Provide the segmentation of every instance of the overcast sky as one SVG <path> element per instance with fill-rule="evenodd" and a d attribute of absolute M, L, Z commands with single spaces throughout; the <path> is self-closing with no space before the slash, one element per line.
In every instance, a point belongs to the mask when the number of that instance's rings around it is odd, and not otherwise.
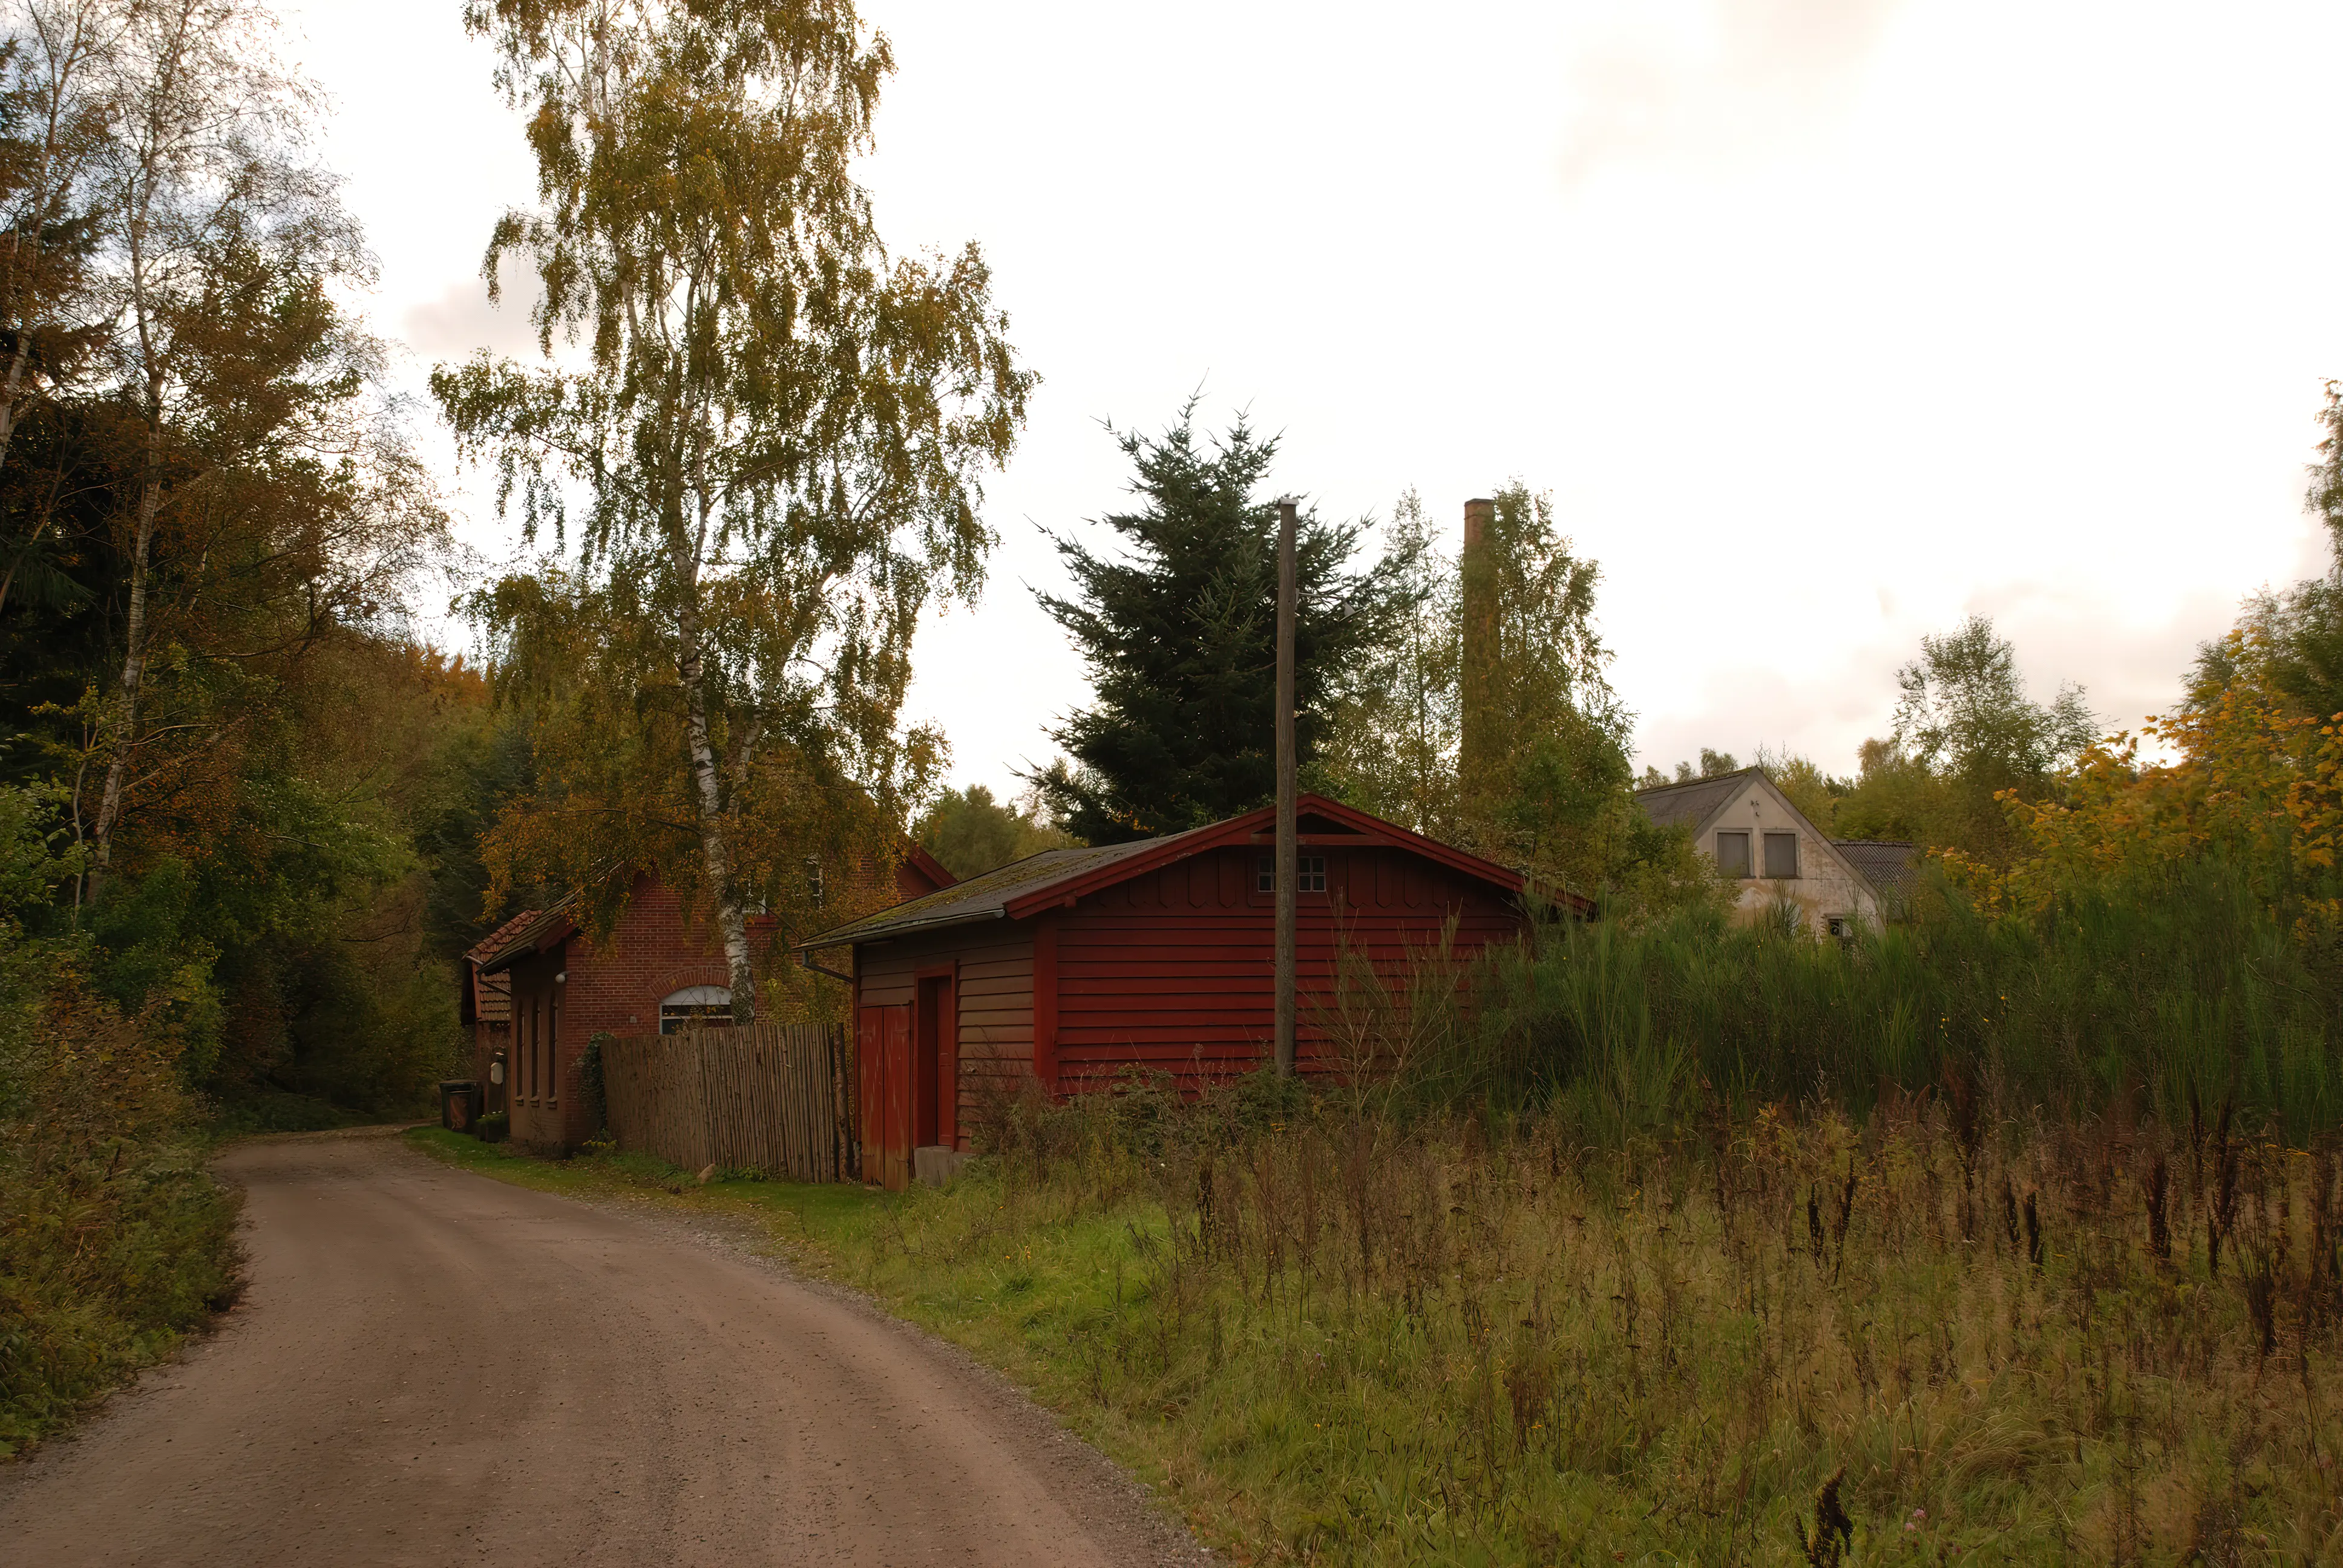
<path fill-rule="evenodd" d="M 1011 788 L 1012 768 L 1050 755 L 1045 728 L 1088 694 L 1080 663 L 1028 590 L 1062 583 L 1041 534 L 1116 508 L 1126 474 L 1101 423 L 1159 427 L 1197 387 L 1215 425 L 1242 410 L 1284 442 L 1274 482 L 1339 515 L 1383 514 L 1410 486 L 1453 531 L 1463 500 L 1515 477 L 1552 493 L 1577 547 L 1604 566 L 1600 618 L 1646 762 L 1770 744 L 1851 772 L 1858 742 L 1887 729 L 1897 663 L 1971 610 L 1996 617 L 2040 695 L 2072 678 L 2115 725 L 2167 707 L 2196 643 L 2225 629 L 2241 596 L 2318 570 L 2324 552 L 2299 505 L 2323 377 L 2343 375 L 2343 227 L 2328 106 L 2343 8 L 1926 0 L 1657 0 L 1440 6 L 1197 1 L 1178 7 L 870 0 L 898 54 L 867 176 L 894 250 L 982 243 L 1021 351 L 1045 379 L 1017 458 L 990 487 L 989 519 L 1001 538 L 984 601 L 923 628 L 909 717 L 944 725 L 960 779 Z M 412 375 L 479 345 L 525 350 L 525 322 L 488 309 L 476 269 L 495 214 L 533 194 L 533 169 L 454 0 L 388 7 L 322 0 L 287 11 L 296 54 L 337 102 L 324 146 L 384 263 L 376 321 L 413 351 Z M 515 541 L 451 467 L 466 540 L 492 563 Z"/>

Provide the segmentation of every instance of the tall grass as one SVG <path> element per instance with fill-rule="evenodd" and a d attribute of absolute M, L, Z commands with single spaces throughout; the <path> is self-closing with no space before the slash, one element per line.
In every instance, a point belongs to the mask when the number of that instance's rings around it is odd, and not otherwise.
<path fill-rule="evenodd" d="M 1014 1370 L 1251 1561 L 1333 1563 L 2328 1562 L 2343 1552 L 2343 1162 L 2329 1141 L 2295 1151 L 2219 1112 L 2171 1125 L 2106 1116 L 2070 1125 L 1985 1095 L 1884 1093 L 1859 1123 L 1833 1107 L 1701 1107 L 1669 1132 L 1589 1145 L 1567 1104 L 1548 1114 L 1402 1114 L 1255 1080 L 1187 1102 L 1145 1085 L 1056 1108 L 1031 1102 L 985 1127 L 993 1151 L 950 1191 L 888 1197 L 850 1223 L 806 1227 L 847 1274 Z"/>
<path fill-rule="evenodd" d="M 1503 1104 L 1555 1103 L 1591 1134 L 1614 1138 L 1665 1128 L 1706 1094 L 1739 1106 L 1821 1100 L 1862 1116 L 1883 1091 L 1965 1083 L 2068 1119 L 2121 1104 L 2171 1119 L 2223 1103 L 2298 1141 L 2343 1122 L 2336 1030 L 2343 998 L 2333 962 L 2268 913 L 2237 876 L 2207 862 L 2151 903 L 2075 902 L 2039 922 L 1988 918 L 1941 898 L 1924 920 L 1843 943 L 1789 931 L 1775 921 L 1743 927 L 1693 916 L 1641 927 L 1568 922 L 1543 928 L 1530 949 L 1497 960 L 1479 1020 L 1451 1069 Z"/>

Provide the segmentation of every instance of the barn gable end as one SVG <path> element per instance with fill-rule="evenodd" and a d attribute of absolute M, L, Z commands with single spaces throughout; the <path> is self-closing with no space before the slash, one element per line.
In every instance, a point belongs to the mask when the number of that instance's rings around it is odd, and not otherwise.
<path fill-rule="evenodd" d="M 1131 1070 L 1166 1073 L 1188 1091 L 1252 1070 L 1263 1059 L 1272 1027 L 1273 896 L 1263 884 L 1272 836 L 1265 810 L 1172 838 L 1104 849 L 1051 851 L 816 938 L 806 948 L 852 947 L 868 1179 L 901 1185 L 922 1129 L 965 1149 L 990 1101 L 1035 1084 L 1054 1095 L 1105 1089 Z M 1516 938 L 1525 923 L 1520 875 L 1322 799 L 1305 796 L 1300 819 L 1301 850 L 1315 873 L 1300 898 L 1297 976 L 1302 1011 L 1296 1060 L 1304 1073 L 1340 1072 L 1342 1050 L 1322 1024 L 1334 998 L 1339 956 L 1345 950 L 1370 959 L 1387 990 L 1403 995 L 1419 963 L 1445 946 L 1458 960 Z"/>
<path fill-rule="evenodd" d="M 1258 888 L 1262 848 L 1216 848 L 1082 897 L 1057 917 L 1056 1089 L 1063 1093 L 1106 1086 L 1128 1067 L 1167 1072 L 1189 1089 L 1239 1074 L 1258 1066 L 1273 1027 L 1273 895 Z M 1453 952 L 1466 959 L 1493 941 L 1510 940 L 1521 928 L 1519 908 L 1486 884 L 1394 847 L 1335 848 L 1330 843 L 1304 849 L 1324 859 L 1326 888 L 1298 896 L 1297 990 L 1302 1000 L 1296 1064 L 1307 1074 L 1339 1070 L 1322 1018 L 1333 1000 L 1338 958 L 1344 949 L 1371 960 L 1387 986 L 1403 990 L 1412 967 L 1439 950 L 1453 918 Z"/>

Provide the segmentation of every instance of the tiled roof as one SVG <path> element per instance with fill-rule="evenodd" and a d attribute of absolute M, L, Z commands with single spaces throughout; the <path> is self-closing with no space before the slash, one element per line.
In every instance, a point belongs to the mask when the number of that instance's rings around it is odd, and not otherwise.
<path fill-rule="evenodd" d="M 509 974 L 505 972 L 485 973 L 474 963 L 468 966 L 473 989 L 474 1016 L 477 1021 L 493 1024 L 508 1022 L 510 1019 L 511 998 Z"/>
<path fill-rule="evenodd" d="M 512 939 L 516 932 L 538 918 L 539 910 L 523 910 L 508 920 L 464 954 L 467 980 L 472 986 L 474 1016 L 481 1023 L 508 1023 L 510 1016 L 510 981 L 508 974 L 485 971 L 481 966 Z"/>
<path fill-rule="evenodd" d="M 476 960 L 485 971 L 498 972 L 534 951 L 540 950 L 545 942 L 577 930 L 576 912 L 579 896 L 574 893 L 545 910 L 528 912 L 502 929 L 475 951 L 482 955 Z"/>
<path fill-rule="evenodd" d="M 540 911 L 529 909 L 511 916 L 464 955 L 467 960 L 475 963 L 485 962 L 509 942 L 514 935 L 530 922 L 538 919 Z"/>
<path fill-rule="evenodd" d="M 1273 809 L 1264 807 L 1177 834 L 1115 845 L 1047 850 L 922 898 L 912 900 L 797 944 L 800 951 L 870 941 L 907 932 L 1033 914 L 1061 890 L 1069 899 L 1216 846 L 1263 843 L 1274 822 Z M 1420 835 L 1336 801 L 1305 792 L 1296 803 L 1302 831 L 1332 834 L 1319 842 L 1339 842 L 1341 834 L 1420 855 L 1519 895 L 1525 883 L 1522 873 Z M 1592 902 L 1564 890 L 1557 896 L 1584 912 L 1592 912 Z"/>
<path fill-rule="evenodd" d="M 1682 826 L 1694 829 L 1714 811 L 1732 798 L 1751 776 L 1763 776 L 1757 768 L 1750 768 L 1696 780 L 1650 788 L 1636 791 L 1634 799 L 1654 823 L 1660 827 Z"/>
<path fill-rule="evenodd" d="M 1881 893 L 1905 899 L 1913 892 L 1920 857 L 1917 845 L 1905 841 L 1835 839 L 1832 843 L 1843 857 Z"/>
<path fill-rule="evenodd" d="M 1080 876 L 1166 844 L 1166 839 L 1149 839 L 1116 845 L 1046 850 L 826 932 L 800 945 L 808 949 L 848 944 L 900 932 L 1003 918 L 1008 903 L 1027 891 Z"/>

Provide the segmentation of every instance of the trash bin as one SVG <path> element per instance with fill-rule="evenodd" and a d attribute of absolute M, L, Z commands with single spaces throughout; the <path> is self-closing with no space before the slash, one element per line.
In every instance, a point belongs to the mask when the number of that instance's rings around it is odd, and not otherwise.
<path fill-rule="evenodd" d="M 443 1128 L 458 1132 L 477 1132 L 479 1117 L 479 1090 L 476 1080 L 451 1080 L 439 1081 Z"/>

